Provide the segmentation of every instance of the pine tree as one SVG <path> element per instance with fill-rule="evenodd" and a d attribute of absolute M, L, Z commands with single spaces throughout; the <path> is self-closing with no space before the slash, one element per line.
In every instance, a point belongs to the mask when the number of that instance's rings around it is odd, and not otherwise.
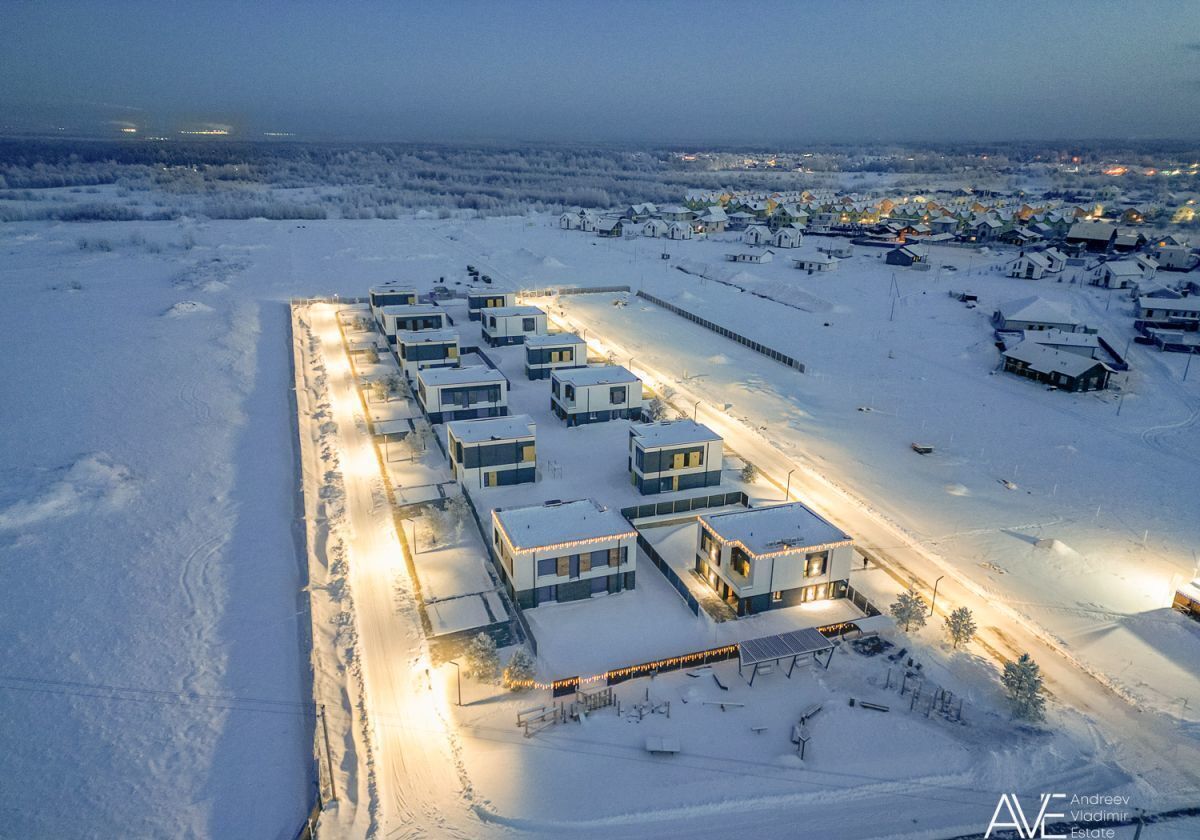
<path fill-rule="evenodd" d="M 743 482 L 748 483 L 752 483 L 756 481 L 758 477 L 758 469 L 754 464 L 747 462 L 740 472 L 740 477 Z"/>
<path fill-rule="evenodd" d="M 903 629 L 906 633 L 912 625 L 918 628 L 923 627 L 926 622 L 926 604 L 913 588 L 900 594 L 897 600 L 890 607 L 891 614 L 897 621 L 903 625 Z"/>
<path fill-rule="evenodd" d="M 535 662 L 533 657 L 527 652 L 525 648 L 521 647 L 514 652 L 503 672 L 502 681 L 503 685 L 511 691 L 524 691 L 529 689 L 535 674 Z"/>
<path fill-rule="evenodd" d="M 494 640 L 485 633 L 480 632 L 469 644 L 466 651 L 466 656 L 468 667 L 468 673 L 481 682 L 495 683 L 499 665 L 498 657 Z"/>
<path fill-rule="evenodd" d="M 1023 653 L 1017 661 L 1006 663 L 1002 679 L 1002 683 L 1007 691 L 1009 704 L 1014 718 L 1036 722 L 1044 719 L 1045 699 L 1043 695 L 1043 679 L 1040 673 L 1040 668 L 1030 657 L 1028 653 Z"/>
<path fill-rule="evenodd" d="M 956 649 L 960 644 L 969 643 L 976 634 L 977 628 L 970 609 L 964 606 L 954 610 L 946 618 L 944 622 L 946 632 Z"/>

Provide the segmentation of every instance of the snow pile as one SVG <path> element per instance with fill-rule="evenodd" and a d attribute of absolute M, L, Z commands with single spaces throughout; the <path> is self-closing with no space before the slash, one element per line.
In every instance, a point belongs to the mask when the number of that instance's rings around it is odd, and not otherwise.
<path fill-rule="evenodd" d="M 175 304 L 163 313 L 163 317 L 173 318 L 177 318 L 192 314 L 209 313 L 214 311 L 211 307 L 201 302 L 189 300 L 185 300 Z"/>
<path fill-rule="evenodd" d="M 49 520 L 61 519 L 87 512 L 107 513 L 120 509 L 129 503 L 136 494 L 136 485 L 127 467 L 114 463 L 105 453 L 96 453 L 84 457 L 67 466 L 54 471 L 57 476 L 41 489 L 0 511 L 0 531 L 16 530 Z"/>

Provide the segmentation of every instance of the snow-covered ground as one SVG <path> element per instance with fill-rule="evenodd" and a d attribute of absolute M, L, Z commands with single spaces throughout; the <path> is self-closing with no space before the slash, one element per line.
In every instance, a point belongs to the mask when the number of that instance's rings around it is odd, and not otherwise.
<path fill-rule="evenodd" d="M 1183 359 L 1132 348 L 1133 372 L 1118 379 L 1123 397 L 1056 393 L 999 373 L 986 317 L 998 302 L 1037 293 L 1069 304 L 1122 345 L 1131 321 L 1124 298 L 1068 284 L 1008 280 L 988 270 L 994 260 L 955 249 L 935 257 L 959 271 L 896 272 L 900 294 L 893 311 L 889 267 L 857 255 L 831 275 L 801 275 L 780 259 L 745 271 L 738 284 L 792 302 L 789 307 L 674 270 L 681 260 L 718 264 L 738 243 L 604 240 L 555 228 L 544 218 L 479 221 L 12 224 L 0 227 L 7 369 L 0 544 L 8 577 L 0 629 L 22 655 L 5 660 L 0 778 L 11 779 L 0 812 L 15 835 L 94 834 L 291 837 L 309 802 L 313 779 L 304 556 L 297 549 L 287 298 L 315 294 L 358 295 L 384 279 L 465 286 L 468 261 L 508 286 L 630 284 L 752 335 L 810 365 L 802 376 L 640 300 L 614 308 L 614 294 L 564 298 L 553 313 L 640 373 L 701 400 L 700 417 L 780 483 L 788 463 L 801 464 L 791 488 L 927 584 L 943 573 L 939 602 L 995 602 L 984 616 L 990 644 L 1037 650 L 1052 689 L 1051 727 L 1036 733 L 1011 726 L 999 713 L 994 661 L 983 647 L 950 655 L 931 626 L 907 645 L 980 710 L 964 729 L 893 714 L 850 718 L 844 698 L 878 690 L 877 661 L 839 652 L 829 672 L 740 689 L 730 676 L 731 693 L 752 693 L 768 732 L 681 700 L 698 680 L 679 673 L 654 680 L 687 747 L 677 762 L 645 756 L 638 738 L 666 717 L 630 724 L 611 711 L 525 739 L 513 725 L 515 709 L 544 702 L 535 696 L 489 698 L 485 686 L 465 685 L 471 707 L 453 710 L 453 667 L 432 668 L 412 610 L 393 520 L 376 506 L 382 479 L 350 475 L 378 468 L 351 406 L 329 431 L 345 486 L 349 565 L 373 752 L 354 740 L 355 698 L 330 714 L 342 783 L 353 782 L 356 807 L 370 801 L 371 775 L 355 764 L 372 758 L 377 810 L 338 810 L 350 834 L 384 826 L 476 837 L 512 824 L 550 835 L 703 836 L 746 830 L 777 837 L 802 822 L 824 837 L 927 836 L 982 829 L 1002 789 L 1129 793 L 1151 808 L 1194 802 L 1200 632 L 1164 607 L 1173 581 L 1191 575 L 1200 527 L 1195 511 L 1198 378 L 1181 383 Z M 793 706 L 829 701 L 825 724 L 852 740 L 842 752 L 819 752 L 820 773 L 796 768 L 781 733 Z M 346 366 L 327 369 L 332 411 L 355 402 Z M 420 581 L 434 591 L 474 585 L 431 563 Z M 335 690 L 340 668 L 317 655 L 317 692 Z M 900 584 L 875 569 L 862 581 L 886 596 Z M 642 698 L 647 680 L 618 687 L 625 706 Z M 950 288 L 980 295 L 974 311 L 948 297 Z M 113 251 L 79 250 L 80 236 L 112 242 Z M 313 320 L 323 353 L 337 326 Z M 907 449 L 913 439 L 937 445 L 926 459 Z M 317 625 L 318 646 L 346 637 Z M 1036 537 L 1055 537 L 1064 548 L 1035 549 Z M 564 609 L 606 609 L 608 597 Z M 673 608 L 693 617 L 659 578 Z"/>

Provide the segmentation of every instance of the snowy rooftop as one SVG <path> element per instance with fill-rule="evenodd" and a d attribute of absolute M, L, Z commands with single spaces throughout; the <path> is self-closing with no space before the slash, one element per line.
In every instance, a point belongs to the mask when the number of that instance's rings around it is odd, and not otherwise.
<path fill-rule="evenodd" d="M 401 317 L 433 314 L 445 312 L 441 308 L 430 304 L 417 304 L 413 305 L 389 305 L 380 308 L 380 311 L 386 315 Z"/>
<path fill-rule="evenodd" d="M 582 344 L 586 343 L 580 337 L 573 333 L 567 332 L 532 336 L 526 337 L 525 346 L 541 347 L 567 345 L 570 344 Z"/>
<path fill-rule="evenodd" d="M 467 293 L 469 298 L 479 298 L 498 297 L 506 295 L 514 295 L 517 293 L 511 290 L 487 288 L 483 289 L 472 290 Z"/>
<path fill-rule="evenodd" d="M 489 316 L 507 317 L 522 316 L 526 317 L 544 314 L 540 308 L 534 306 L 524 305 L 519 306 L 499 307 L 486 309 Z"/>
<path fill-rule="evenodd" d="M 1200 296 L 1195 297 L 1173 299 L 1169 298 L 1160 298 L 1142 297 L 1138 298 L 1138 304 L 1141 309 L 1162 309 L 1187 312 L 1200 313 Z"/>
<path fill-rule="evenodd" d="M 419 371 L 418 378 L 427 386 L 437 386 L 502 382 L 507 382 L 506 378 L 497 370 L 480 365 L 458 368 L 429 368 Z"/>
<path fill-rule="evenodd" d="M 1023 331 L 1023 340 L 1042 345 L 1083 347 L 1099 347 L 1099 335 L 1091 333 L 1084 333 L 1066 332 L 1056 329 L 1048 330 L 1031 330 Z"/>
<path fill-rule="evenodd" d="M 1035 371 L 1046 373 L 1060 373 L 1072 377 L 1081 375 L 1101 363 L 1093 358 L 1073 353 L 1057 351 L 1052 348 L 1029 341 L 1025 341 L 1004 353 L 1005 357 L 1025 362 Z"/>
<path fill-rule="evenodd" d="M 515 550 L 526 550 L 554 546 L 577 541 L 620 536 L 635 536 L 634 528 L 615 510 L 601 508 L 593 499 L 583 499 L 574 501 L 508 509 L 497 508 L 492 515 Z"/>
<path fill-rule="evenodd" d="M 643 448 L 652 448 L 665 446 L 680 445 L 723 440 L 720 436 L 704 425 L 689 419 L 631 425 L 631 433 L 639 442 Z"/>
<path fill-rule="evenodd" d="M 746 550 L 756 555 L 806 548 L 847 541 L 850 537 L 799 502 L 700 517 L 701 522 L 724 541 L 740 543 Z"/>
<path fill-rule="evenodd" d="M 552 376 L 560 381 L 580 387 L 605 384 L 618 384 L 639 382 L 639 378 L 623 366 L 596 366 L 553 371 Z"/>
<path fill-rule="evenodd" d="M 457 440 L 463 443 L 481 443 L 493 440 L 508 440 L 533 436 L 535 432 L 535 423 L 529 415 L 522 414 L 505 417 L 451 421 L 447 426 L 447 430 Z"/>
<path fill-rule="evenodd" d="M 1113 276 L 1131 276 L 1136 277 L 1141 276 L 1143 269 L 1137 262 L 1131 260 L 1129 261 L 1116 261 L 1103 264 Z"/>
<path fill-rule="evenodd" d="M 999 309 L 1005 319 L 1021 321 L 1055 323 L 1065 323 L 1074 324 L 1078 322 L 1067 307 L 1061 304 L 1049 301 L 1037 296 L 1033 296 L 1012 301 L 1002 304 Z"/>
<path fill-rule="evenodd" d="M 402 344 L 441 343 L 459 340 L 459 333 L 453 329 L 444 328 L 422 331 L 397 331 L 396 336 L 397 341 Z"/>
<path fill-rule="evenodd" d="M 416 295 L 416 289 L 410 285 L 401 283 L 397 280 L 370 287 L 370 293 L 388 293 L 407 292 Z"/>

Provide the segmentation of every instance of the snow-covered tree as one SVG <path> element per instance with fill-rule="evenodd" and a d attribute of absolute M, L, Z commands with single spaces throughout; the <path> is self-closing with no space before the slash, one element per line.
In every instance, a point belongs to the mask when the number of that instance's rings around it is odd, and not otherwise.
<path fill-rule="evenodd" d="M 420 459 L 434 444 L 432 428 L 428 424 L 421 422 L 415 422 L 413 430 L 403 439 L 413 459 Z"/>
<path fill-rule="evenodd" d="M 906 632 L 912 627 L 921 628 L 926 622 L 926 604 L 913 588 L 900 594 L 898 598 L 890 607 L 890 613 L 903 627 Z"/>
<path fill-rule="evenodd" d="M 389 400 L 389 391 L 388 384 L 385 379 L 376 379 L 371 382 L 371 394 L 374 399 L 379 402 L 383 402 Z"/>
<path fill-rule="evenodd" d="M 740 472 L 740 477 L 743 482 L 748 483 L 752 483 L 756 481 L 759 473 L 757 468 L 754 464 L 747 462 Z"/>
<path fill-rule="evenodd" d="M 394 396 L 407 396 L 408 388 L 403 378 L 399 374 L 391 373 L 384 378 L 388 394 Z"/>
<path fill-rule="evenodd" d="M 364 357 L 368 364 L 377 364 L 379 361 L 379 356 L 377 350 L 373 347 L 368 347 L 364 353 Z"/>
<path fill-rule="evenodd" d="M 1031 658 L 1028 653 L 1023 653 L 1016 661 L 1006 663 L 1002 677 L 1002 683 L 1007 691 L 1010 708 L 1014 718 L 1037 722 L 1044 718 L 1045 699 L 1043 693 L 1043 679 L 1040 673 L 1040 668 Z"/>
<path fill-rule="evenodd" d="M 485 633 L 481 632 L 475 636 L 467 647 L 466 654 L 469 675 L 474 676 L 478 681 L 495 683 L 499 666 L 498 656 L 494 640 Z"/>
<path fill-rule="evenodd" d="M 529 689 L 535 674 L 535 660 L 524 647 L 520 647 L 513 654 L 503 672 L 502 679 L 502 684 L 511 691 L 524 691 Z"/>
<path fill-rule="evenodd" d="M 961 644 L 969 643 L 978 631 L 970 609 L 964 606 L 954 610 L 944 620 L 945 631 L 952 642 L 955 649 Z"/>
<path fill-rule="evenodd" d="M 643 419 L 649 422 L 657 422 L 667 419 L 668 413 L 668 408 L 662 400 L 657 396 L 653 398 L 643 407 L 642 412 Z"/>

